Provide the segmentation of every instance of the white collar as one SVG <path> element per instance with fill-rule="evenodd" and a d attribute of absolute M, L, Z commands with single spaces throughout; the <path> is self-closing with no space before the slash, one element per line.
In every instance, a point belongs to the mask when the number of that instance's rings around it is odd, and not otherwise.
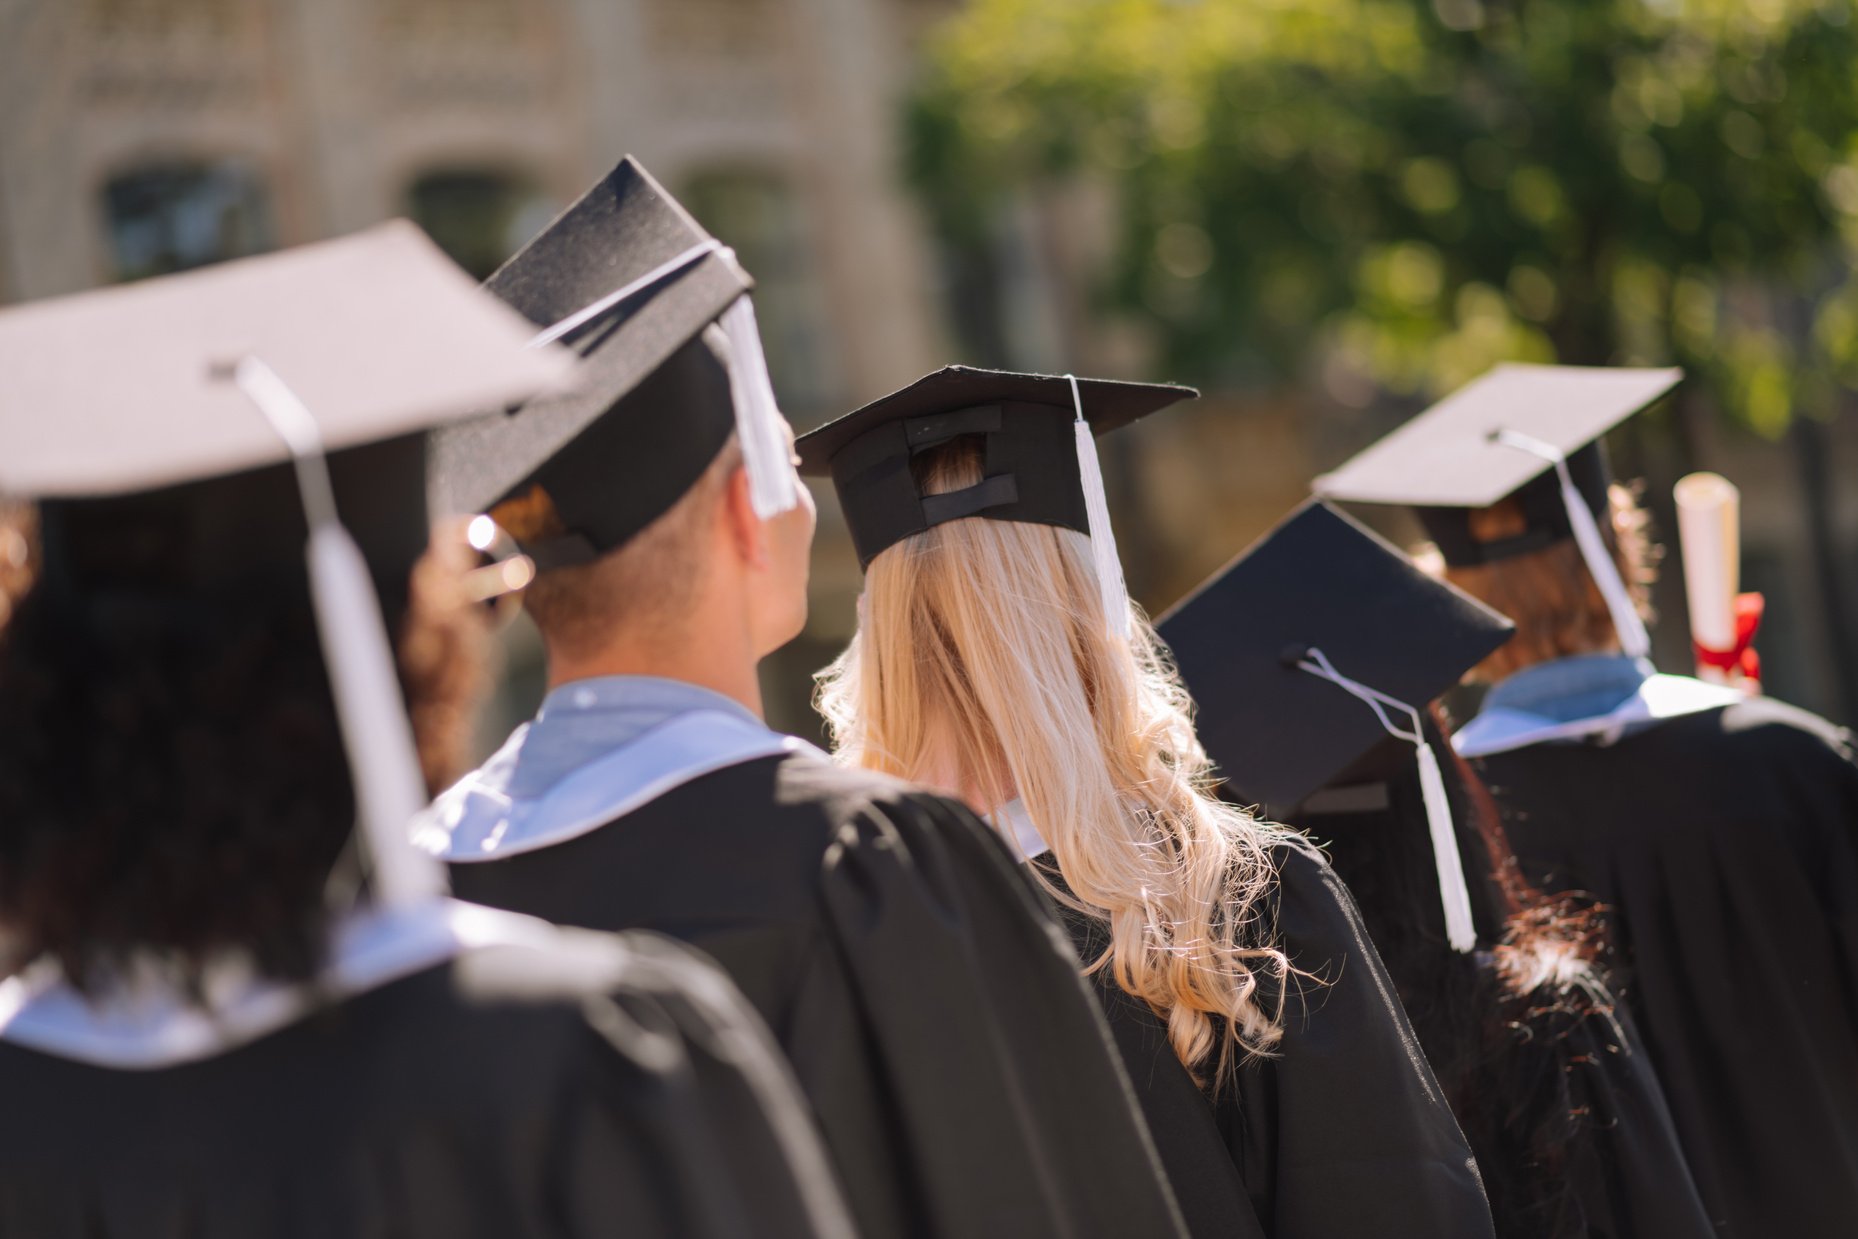
<path fill-rule="evenodd" d="M 799 739 L 774 732 L 758 722 L 723 710 L 704 708 L 684 711 L 578 768 L 537 797 L 517 796 L 508 791 L 522 737 L 519 733 L 485 764 L 449 789 L 413 820 L 415 845 L 452 863 L 486 862 L 548 847 L 585 835 L 706 774 L 757 759 L 788 753 L 820 751 Z"/>
<path fill-rule="evenodd" d="M 91 1001 L 64 982 L 55 964 L 43 960 L 0 984 L 0 1041 L 107 1068 L 146 1071 L 210 1058 L 262 1038 L 335 1001 L 373 989 L 437 965 L 470 948 L 501 943 L 543 942 L 552 932 L 544 922 L 443 898 L 406 905 L 365 909 L 340 921 L 331 934 L 329 957 L 321 976 L 311 985 L 288 985 L 258 976 L 245 961 L 227 958 L 207 969 L 204 1006 L 191 1000 L 150 963 L 138 967 L 130 979 Z"/>
<path fill-rule="evenodd" d="M 1021 862 L 1028 861 L 1050 851 L 1050 847 L 1037 828 L 1022 800 L 1016 798 L 997 809 L 995 814 L 1005 823 L 1003 833 L 1019 855 Z"/>
<path fill-rule="evenodd" d="M 1628 732 L 1671 718 L 1736 704 L 1747 699 L 1740 690 L 1687 677 L 1657 674 L 1647 677 L 1632 694 L 1604 714 L 1562 722 L 1519 708 L 1496 707 L 1483 710 L 1453 737 L 1454 748 L 1463 757 L 1480 757 L 1546 743 L 1591 740 L 1603 745 L 1613 744 Z"/>

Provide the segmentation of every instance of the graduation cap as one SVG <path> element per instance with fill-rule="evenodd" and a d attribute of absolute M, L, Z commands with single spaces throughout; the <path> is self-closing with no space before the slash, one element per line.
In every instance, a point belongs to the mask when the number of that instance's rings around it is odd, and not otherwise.
<path fill-rule="evenodd" d="M 1624 651 L 1636 657 L 1649 653 L 1649 637 L 1596 523 L 1606 514 L 1609 473 L 1601 437 L 1669 391 L 1683 376 L 1679 369 L 1635 369 L 1503 364 L 1423 412 L 1334 471 L 1316 479 L 1312 489 L 1324 497 L 1355 502 L 1412 506 L 1447 563 L 1460 566 L 1499 561 L 1573 537 L 1609 606 Z M 1521 534 L 1495 542 L 1479 542 L 1471 534 L 1471 513 L 1513 496 L 1522 507 L 1525 524 Z"/>
<path fill-rule="evenodd" d="M 797 439 L 802 473 L 833 478 L 862 567 L 890 546 L 939 524 L 969 516 L 1047 524 L 1089 535 L 1106 617 L 1116 635 L 1128 636 L 1127 595 L 1104 494 L 1095 438 L 1199 393 L 1181 386 L 1015 373 L 950 365 Z M 983 481 L 945 494 L 924 494 L 911 468 L 916 454 L 965 436 L 980 436 L 984 445 Z"/>
<path fill-rule="evenodd" d="M 1158 627 L 1198 708 L 1197 730 L 1205 747 L 1241 799 L 1283 810 L 1302 803 L 1392 736 L 1415 746 L 1452 941 L 1459 950 L 1469 950 L 1472 937 L 1468 896 L 1436 756 L 1425 742 L 1418 712 L 1509 638 L 1514 625 L 1482 603 L 1424 573 L 1396 548 L 1322 501 L 1311 499 L 1162 618 Z"/>
<path fill-rule="evenodd" d="M 517 315 L 484 294 L 411 224 L 399 221 L 338 240 L 197 271 L 0 311 L 0 493 L 39 501 L 44 565 L 39 587 L 87 598 L 125 585 L 185 599 L 252 591 L 301 591 L 314 607 L 379 897 L 386 903 L 416 899 L 442 889 L 442 874 L 410 846 L 406 825 L 426 799 L 371 571 L 395 605 L 403 605 L 406 576 L 427 542 L 423 432 L 440 421 L 564 383 L 573 363 L 558 351 L 525 348 L 532 333 Z"/>
<path fill-rule="evenodd" d="M 798 503 L 798 490 L 748 293 L 753 284 L 729 250 L 713 238 L 630 156 L 493 274 L 484 286 L 535 324 L 537 343 L 560 342 L 583 356 L 582 376 L 573 389 L 452 427 L 436 436 L 431 477 L 436 507 L 457 514 L 491 513 L 541 569 L 586 562 L 618 547 L 674 505 L 704 473 L 733 432 L 740 436 L 755 509 L 764 519 Z"/>

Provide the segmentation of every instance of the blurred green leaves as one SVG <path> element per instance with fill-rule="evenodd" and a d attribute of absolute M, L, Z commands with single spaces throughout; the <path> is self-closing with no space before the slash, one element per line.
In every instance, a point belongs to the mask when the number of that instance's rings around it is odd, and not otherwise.
<path fill-rule="evenodd" d="M 1321 362 L 1340 361 L 1394 390 L 1439 392 L 1504 358 L 1686 366 L 1728 412 L 1766 433 L 1779 433 L 1796 411 L 1825 412 L 1858 383 L 1858 26 L 1848 0 L 975 0 L 939 32 L 908 117 L 911 177 L 946 230 L 974 236 L 1005 195 L 1082 175 L 1115 187 L 1122 230 L 1102 286 L 1109 306 L 1153 323 L 1171 376 L 1225 385 L 1296 382 Z"/>

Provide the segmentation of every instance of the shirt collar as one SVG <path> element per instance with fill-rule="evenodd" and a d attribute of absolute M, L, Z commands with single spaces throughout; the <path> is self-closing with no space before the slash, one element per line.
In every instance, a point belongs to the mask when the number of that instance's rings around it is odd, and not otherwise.
<path fill-rule="evenodd" d="M 213 1057 L 266 1036 L 330 1004 L 437 965 L 474 946 L 545 945 L 553 941 L 553 930 L 531 918 L 441 898 L 399 906 L 362 908 L 335 919 L 318 981 L 312 985 L 288 985 L 262 976 L 243 954 L 224 954 L 208 962 L 197 993 L 183 987 L 162 960 L 137 955 L 100 995 L 86 997 L 67 984 L 53 961 L 41 960 L 0 983 L 0 1040 L 85 1063 L 120 1070 L 159 1069 Z"/>
<path fill-rule="evenodd" d="M 1561 722 L 1607 714 L 1634 695 L 1655 672 L 1649 662 L 1619 652 L 1571 656 L 1523 668 L 1492 688 L 1484 697 L 1482 711 L 1507 710 Z"/>
<path fill-rule="evenodd" d="M 997 817 L 1003 820 L 1004 829 L 1003 833 L 1018 854 L 1022 862 L 1034 859 L 1050 851 L 1050 847 L 1039 831 L 1022 799 L 1016 798 L 997 809 Z"/>
<path fill-rule="evenodd" d="M 662 677 L 631 675 L 612 675 L 567 682 L 548 692 L 537 714 L 538 723 L 552 716 L 578 715 L 585 717 L 596 712 L 642 715 L 655 712 L 666 716 L 698 708 L 730 712 L 757 724 L 762 720 L 738 701 L 712 689 L 681 680 Z"/>
<path fill-rule="evenodd" d="M 534 720 L 522 730 L 507 791 L 519 798 L 540 796 L 583 765 L 634 740 L 675 717 L 694 710 L 719 711 L 765 729 L 765 723 L 741 703 L 719 692 L 680 680 L 658 677 L 621 675 L 588 678 L 563 684 L 548 693 Z"/>

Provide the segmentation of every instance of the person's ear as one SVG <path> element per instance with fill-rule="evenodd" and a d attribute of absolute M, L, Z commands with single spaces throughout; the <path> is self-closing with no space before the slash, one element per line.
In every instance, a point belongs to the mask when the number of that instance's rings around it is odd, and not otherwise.
<path fill-rule="evenodd" d="M 752 570 L 763 570 L 769 565 L 770 557 L 765 524 L 755 512 L 746 468 L 738 466 L 731 473 L 724 491 L 723 516 L 729 540 L 741 562 Z"/>

